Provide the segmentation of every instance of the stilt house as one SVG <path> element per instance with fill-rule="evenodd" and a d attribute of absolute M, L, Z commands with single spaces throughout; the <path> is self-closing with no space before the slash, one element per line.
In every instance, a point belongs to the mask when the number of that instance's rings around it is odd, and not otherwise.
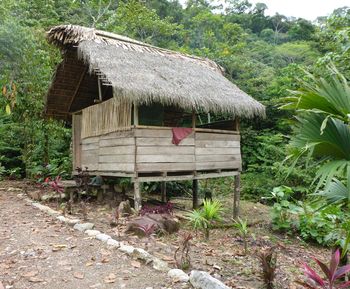
<path fill-rule="evenodd" d="M 228 176 L 235 176 L 238 181 L 241 163 L 239 124 L 238 119 L 265 115 L 264 106 L 245 93 L 224 77 L 222 68 L 213 61 L 160 48 L 119 35 L 94 29 L 71 25 L 61 25 L 52 28 L 48 33 L 48 41 L 61 49 L 63 60 L 58 66 L 46 98 L 46 115 L 59 118 L 72 119 L 73 143 L 73 167 L 87 167 L 91 175 L 122 177 L 130 177 L 134 185 L 135 208 L 139 209 L 141 205 L 140 183 L 152 181 L 165 181 L 193 180 L 195 205 L 199 179 Z M 206 123 L 199 116 L 204 113 L 227 115 L 231 116 L 231 120 Z"/>

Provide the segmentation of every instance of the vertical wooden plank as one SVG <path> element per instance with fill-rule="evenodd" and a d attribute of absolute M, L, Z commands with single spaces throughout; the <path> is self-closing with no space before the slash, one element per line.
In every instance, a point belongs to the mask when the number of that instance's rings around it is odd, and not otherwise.
<path fill-rule="evenodd" d="M 240 124 L 239 119 L 237 116 L 234 121 L 235 126 L 234 129 L 235 131 L 239 131 L 240 129 Z"/>
<path fill-rule="evenodd" d="M 72 125 L 73 127 L 73 169 L 74 171 L 77 167 L 81 167 L 81 153 L 82 149 L 81 140 L 81 125 L 82 115 L 80 114 L 74 114 L 72 119 L 73 121 Z"/>
<path fill-rule="evenodd" d="M 134 125 L 135 126 L 139 125 L 139 119 L 138 110 L 138 106 L 135 104 L 134 103 L 133 109 Z"/>
<path fill-rule="evenodd" d="M 198 180 L 196 179 L 194 179 L 192 185 L 193 201 L 193 209 L 197 209 L 198 207 L 198 195 L 199 187 Z"/>
<path fill-rule="evenodd" d="M 195 129 L 196 125 L 196 114 L 194 110 L 192 112 L 192 128 Z"/>
<path fill-rule="evenodd" d="M 234 187 L 234 192 L 233 209 L 233 218 L 235 218 L 235 219 L 239 216 L 240 198 L 240 173 L 239 173 L 235 176 Z"/>
<path fill-rule="evenodd" d="M 140 183 L 136 180 L 135 179 L 134 186 L 134 207 L 137 212 L 141 210 L 142 205 L 142 201 L 140 187 Z"/>

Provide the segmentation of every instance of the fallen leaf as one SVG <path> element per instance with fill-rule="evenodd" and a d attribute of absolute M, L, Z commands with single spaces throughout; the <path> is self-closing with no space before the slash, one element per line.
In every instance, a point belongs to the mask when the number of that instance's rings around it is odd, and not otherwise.
<path fill-rule="evenodd" d="M 103 258 L 101 261 L 101 263 L 108 263 L 109 261 L 109 259 L 107 258 Z"/>
<path fill-rule="evenodd" d="M 95 263 L 91 262 L 88 262 L 84 265 L 87 267 L 91 266 Z"/>
<path fill-rule="evenodd" d="M 38 273 L 38 271 L 32 271 L 22 274 L 22 277 L 33 277 L 37 275 Z"/>
<path fill-rule="evenodd" d="M 53 244 L 55 245 L 51 245 L 53 246 L 52 251 L 55 252 L 59 251 L 65 248 L 67 248 L 67 245 L 63 244 Z"/>
<path fill-rule="evenodd" d="M 141 267 L 141 263 L 137 261 L 131 261 L 131 265 L 136 268 L 140 268 Z"/>
<path fill-rule="evenodd" d="M 84 277 L 84 273 L 82 272 L 74 272 L 73 276 L 78 279 L 83 279 Z"/>
<path fill-rule="evenodd" d="M 44 282 L 44 280 L 40 278 L 36 277 L 31 277 L 30 279 L 29 277 L 29 282 L 35 283 Z"/>
<path fill-rule="evenodd" d="M 109 275 L 104 278 L 104 282 L 107 283 L 114 283 L 116 280 L 116 275 L 112 273 L 109 274 Z"/>

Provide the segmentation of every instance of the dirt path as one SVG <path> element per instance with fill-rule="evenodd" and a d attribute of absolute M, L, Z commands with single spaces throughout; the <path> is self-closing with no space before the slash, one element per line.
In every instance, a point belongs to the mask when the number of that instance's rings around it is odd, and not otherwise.
<path fill-rule="evenodd" d="M 32 288 L 42 288 L 59 289 L 72 288 L 77 289 L 84 288 L 107 288 L 144 289 L 150 286 L 154 289 L 163 288 L 182 288 L 175 286 L 171 286 L 170 281 L 166 279 L 166 274 L 158 272 L 129 258 L 116 250 L 109 249 L 100 242 L 72 229 L 62 224 L 38 210 L 17 197 L 18 191 L 7 191 L 7 188 L 0 188 L 0 289 L 2 283 L 4 287 L 9 289 Z"/>

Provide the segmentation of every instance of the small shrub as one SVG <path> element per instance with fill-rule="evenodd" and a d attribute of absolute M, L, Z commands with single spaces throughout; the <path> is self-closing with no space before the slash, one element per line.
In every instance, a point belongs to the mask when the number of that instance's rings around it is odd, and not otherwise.
<path fill-rule="evenodd" d="M 153 206 L 146 206 L 148 205 L 143 206 L 140 212 L 141 215 L 144 215 L 148 213 L 159 214 L 172 214 L 173 210 L 173 204 L 169 202 L 167 202 L 167 203 L 163 205 Z"/>
<path fill-rule="evenodd" d="M 244 254 L 246 255 L 248 251 L 248 241 L 249 231 L 248 224 L 246 220 L 241 220 L 243 219 L 238 218 L 238 220 L 235 220 L 234 227 L 237 228 L 242 239 L 244 244 Z"/>
<path fill-rule="evenodd" d="M 191 242 L 190 242 L 193 238 L 192 234 L 189 233 L 184 235 L 183 234 L 180 245 L 176 250 L 174 256 L 175 263 L 178 269 L 187 270 L 189 269 L 191 265 L 190 256 L 190 248 Z"/>
<path fill-rule="evenodd" d="M 289 231 L 290 233 L 291 228 L 295 228 L 295 224 L 297 219 L 297 215 L 301 208 L 294 203 L 292 197 L 293 191 L 290 187 L 285 186 L 275 187 L 271 193 L 271 196 L 265 199 L 270 199 L 275 201 L 275 202 L 272 208 L 272 224 L 274 230 L 283 231 Z"/>
<path fill-rule="evenodd" d="M 314 259 L 319 266 L 323 272 L 326 278 L 324 279 L 318 274 L 308 265 L 305 262 L 304 267 L 304 272 L 305 276 L 310 280 L 306 282 L 298 282 L 307 288 L 314 289 L 320 288 L 327 289 L 331 289 L 350 288 L 350 281 L 344 282 L 339 285 L 339 280 L 343 277 L 350 272 L 350 265 L 342 266 L 344 267 L 339 267 L 340 257 L 340 252 L 338 249 L 332 256 L 330 261 L 330 265 L 328 266 L 315 258 Z"/>
<path fill-rule="evenodd" d="M 266 289 L 273 289 L 274 287 L 274 280 L 276 275 L 277 261 L 277 252 L 275 251 L 275 247 L 272 247 L 261 251 L 258 255 L 261 263 L 262 271 L 262 276 Z"/>
<path fill-rule="evenodd" d="M 195 230 L 200 229 L 204 231 L 206 240 L 209 240 L 210 230 L 213 226 L 215 222 L 221 222 L 221 216 L 223 209 L 221 203 L 217 200 L 204 200 L 202 208 L 198 210 L 194 210 L 186 215 L 190 223 Z"/>

